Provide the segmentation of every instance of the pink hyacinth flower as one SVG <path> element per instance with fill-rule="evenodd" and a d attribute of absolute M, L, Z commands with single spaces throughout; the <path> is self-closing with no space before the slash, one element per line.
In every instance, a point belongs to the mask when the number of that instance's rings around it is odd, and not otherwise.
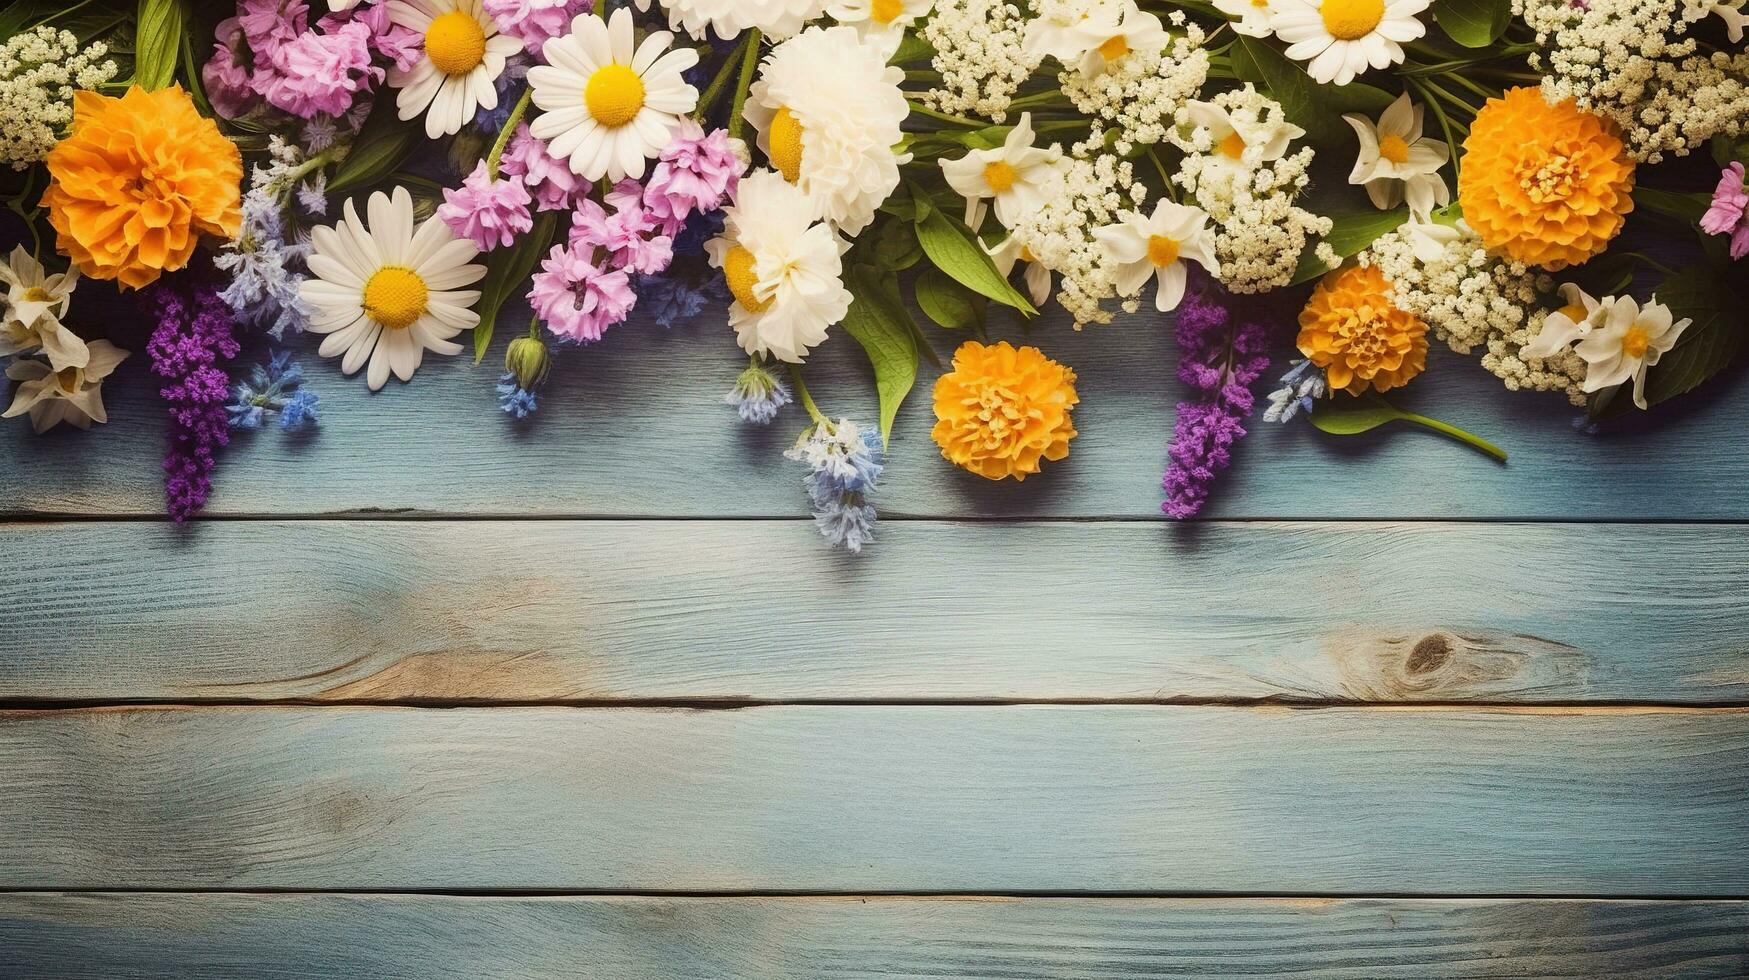
<path fill-rule="evenodd" d="M 481 160 L 460 187 L 443 189 L 444 203 L 437 208 L 436 215 L 459 237 L 466 238 L 483 251 L 512 245 L 517 236 L 530 230 L 534 222 L 528 208 L 532 198 L 521 180 L 494 180 L 490 175 L 485 162 Z"/>
<path fill-rule="evenodd" d="M 1749 254 L 1749 192 L 1745 188 L 1745 166 L 1740 162 L 1732 162 L 1722 173 L 1710 206 L 1700 222 L 1700 227 L 1709 234 L 1730 236 L 1729 252 L 1733 260 L 1740 259 Z"/>

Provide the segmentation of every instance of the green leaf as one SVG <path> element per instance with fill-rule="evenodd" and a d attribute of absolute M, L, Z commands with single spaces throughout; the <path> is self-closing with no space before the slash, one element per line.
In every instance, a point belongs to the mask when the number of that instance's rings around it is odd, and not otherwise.
<path fill-rule="evenodd" d="M 525 285 L 539 260 L 553 244 L 558 231 L 556 210 L 539 213 L 532 229 L 511 247 L 497 249 L 490 253 L 487 263 L 487 273 L 480 286 L 482 293 L 478 308 L 480 319 L 474 331 L 475 363 L 481 363 L 491 343 L 498 315 L 505 303 Z"/>
<path fill-rule="evenodd" d="M 924 271 L 918 278 L 915 285 L 915 295 L 918 306 L 929 319 L 944 329 L 955 330 L 976 328 L 982 324 L 985 301 L 937 269 L 931 268 Z"/>
<path fill-rule="evenodd" d="M 416 146 L 424 142 L 420 120 L 399 120 L 395 100 L 385 92 L 379 94 L 371 113 L 362 127 L 347 156 L 339 165 L 327 188 L 329 194 L 342 193 L 373 185 L 396 170 Z"/>
<path fill-rule="evenodd" d="M 1744 315 L 1744 303 L 1723 285 L 1726 272 L 1715 267 L 1702 265 L 1689 268 L 1665 280 L 1654 293 L 1653 300 L 1668 305 L 1675 319 L 1692 318 L 1692 322 L 1673 347 L 1648 372 L 1645 394 L 1648 405 L 1655 405 L 1692 390 L 1730 364 L 1740 353 L 1749 324 Z"/>
<path fill-rule="evenodd" d="M 1448 36 L 1461 45 L 1471 48 L 1486 48 L 1499 39 L 1510 25 L 1512 13 L 1510 0 L 1439 0 L 1434 9 L 1435 19 Z"/>
<path fill-rule="evenodd" d="M 1333 224 L 1331 232 L 1322 240 L 1344 259 L 1361 252 L 1383 235 L 1395 230 L 1408 219 L 1407 208 L 1398 208 L 1390 211 L 1368 210 L 1329 214 Z M 1330 270 L 1317 258 L 1315 246 L 1308 245 L 1302 254 L 1293 282 L 1299 284 L 1319 278 Z"/>
<path fill-rule="evenodd" d="M 1711 194 L 1698 192 L 1688 193 L 1672 192 L 1642 185 L 1635 188 L 1632 194 L 1636 206 L 1658 214 L 1690 224 L 1697 224 L 1710 206 Z"/>
<path fill-rule="evenodd" d="M 922 258 L 922 252 L 916 238 L 913 223 L 900 220 L 882 220 L 873 237 L 873 259 L 883 269 L 894 272 L 903 271 L 915 266 Z"/>
<path fill-rule="evenodd" d="M 149 92 L 169 87 L 175 81 L 186 18 L 185 0 L 140 0 L 137 11 L 134 82 Z"/>
<path fill-rule="evenodd" d="M 1261 39 L 1241 35 L 1232 49 L 1234 70 L 1241 80 L 1253 82 L 1281 103 L 1288 119 L 1306 130 L 1308 139 L 1315 143 L 1328 143 L 1353 134 L 1340 116 L 1352 112 L 1376 116 L 1392 103 L 1394 97 L 1384 90 L 1358 82 L 1342 86 L 1319 85 L 1297 64 Z"/>
<path fill-rule="evenodd" d="M 1027 298 L 1014 289 L 996 269 L 992 261 L 961 223 L 931 207 L 925 215 L 920 202 L 916 230 L 919 243 L 937 269 L 974 292 L 1020 311 L 1023 315 L 1032 316 L 1037 312 Z"/>
<path fill-rule="evenodd" d="M 1507 453 L 1495 445 L 1454 426 L 1426 416 L 1402 411 L 1375 394 L 1356 398 L 1339 395 L 1318 404 L 1309 416 L 1313 426 L 1327 433 L 1340 436 L 1358 435 L 1397 421 L 1419 425 L 1466 444 L 1503 462 L 1507 460 Z"/>
<path fill-rule="evenodd" d="M 858 265 L 852 268 L 848 283 L 853 301 L 841 325 L 864 349 L 873 367 L 879 400 L 883 446 L 889 441 L 892 426 L 900 407 L 916 381 L 919 354 L 915 334 L 916 328 L 901 299 L 897 278 L 867 265 Z"/>

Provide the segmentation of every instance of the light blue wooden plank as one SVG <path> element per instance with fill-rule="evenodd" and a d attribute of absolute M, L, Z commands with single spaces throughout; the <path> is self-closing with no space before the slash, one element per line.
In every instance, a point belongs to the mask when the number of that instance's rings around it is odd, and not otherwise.
<path fill-rule="evenodd" d="M 613 330 L 601 344 L 568 352 L 536 422 L 520 426 L 497 410 L 492 390 L 497 360 L 475 369 L 466 358 L 430 358 L 413 383 L 373 394 L 313 355 L 313 342 L 298 344 L 326 411 L 322 431 L 304 439 L 267 431 L 239 438 L 222 463 L 212 514 L 302 514 L 365 510 L 527 515 L 799 516 L 805 513 L 797 466 L 779 455 L 803 424 L 797 409 L 768 431 L 739 426 L 720 399 L 744 363 L 722 319 L 705 316 L 669 332 L 641 320 Z M 1749 517 L 1749 455 L 1739 451 L 1740 433 L 1749 427 L 1749 392 L 1730 384 L 1689 398 L 1637 433 L 1593 437 L 1572 430 L 1573 411 L 1559 396 L 1508 393 L 1471 360 L 1446 355 L 1404 394 L 1403 403 L 1492 437 L 1515 454 L 1506 467 L 1423 431 L 1401 431 L 1343 440 L 1304 428 L 1264 426 L 1244 445 L 1210 516 L 1233 517 L 1736 519 Z M 947 466 L 930 440 L 929 367 L 896 427 L 894 456 L 878 500 L 888 515 L 1103 516 L 1159 518 L 1161 470 L 1179 387 L 1168 318 L 1148 315 L 1075 334 L 1056 316 L 1011 337 L 1028 339 L 1078 369 L 1083 400 L 1072 457 L 1025 484 L 993 484 Z M 136 351 L 109 394 L 111 425 L 37 439 L 21 421 L 0 426 L 0 454 L 14 462 L 0 481 L 0 513 L 153 514 L 161 512 L 162 413 L 144 355 L 143 323 L 113 328 L 122 347 Z M 835 337 L 807 370 L 828 411 L 871 420 L 876 407 L 856 345 Z"/>
<path fill-rule="evenodd" d="M 119 708 L 1 714 L 0 881 L 19 889 L 166 889 L 967 892 L 1740 897 L 1749 893 L 1749 712 L 1741 709 L 1313 709 L 1135 706 L 789 706 L 707 711 L 633 708 Z"/>
<path fill-rule="evenodd" d="M 1709 703 L 1749 700 L 1749 528 L 1716 525 L 1210 524 L 1191 537 L 1139 523 L 890 523 L 860 559 L 823 548 L 808 523 L 786 521 L 516 522 L 239 521 L 186 530 L 159 523 L 12 524 L 0 535 L 0 699 L 724 700 L 1281 698 L 1318 700 L 1563 702 L 1640 700 Z"/>
<path fill-rule="evenodd" d="M 220 976 L 237 980 L 486 980 L 565 980 L 585 976 L 632 980 L 848 980 L 903 977 L 1113 979 L 1299 976 L 1308 980 L 1452 980 L 1495 977 L 1736 978 L 1749 973 L 1749 906 L 1739 902 L 1675 902 L 1424 900 L 861 898 L 477 898 L 407 895 L 322 895 L 14 893 L 0 896 L 0 958 L 14 980 L 173 980 Z"/>

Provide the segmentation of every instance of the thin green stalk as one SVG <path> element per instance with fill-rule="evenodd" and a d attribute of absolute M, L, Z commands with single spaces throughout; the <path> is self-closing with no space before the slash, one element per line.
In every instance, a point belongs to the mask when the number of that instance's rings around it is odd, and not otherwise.
<path fill-rule="evenodd" d="M 698 109 L 701 116 L 706 114 L 714 107 L 740 63 L 743 47 L 749 42 L 743 37 L 724 62 L 698 102 Z"/>
<path fill-rule="evenodd" d="M 502 126 L 492 147 L 485 159 L 488 175 L 493 181 L 498 177 L 500 159 L 512 134 L 520 123 L 531 102 L 532 94 L 532 86 L 527 86 Z"/>
<path fill-rule="evenodd" d="M 812 398 L 803 380 L 798 366 L 794 364 L 788 364 L 788 371 L 798 399 L 815 423 L 826 427 L 829 432 L 833 428 L 830 421 L 819 409 Z"/>
<path fill-rule="evenodd" d="M 1503 462 L 1509 458 L 1507 452 L 1496 445 L 1455 426 L 1426 416 L 1406 411 L 1401 412 L 1402 420 L 1421 425 L 1471 446 Z"/>
<path fill-rule="evenodd" d="M 744 128 L 743 112 L 748 92 L 758 61 L 761 32 L 758 28 L 753 28 L 748 31 L 746 47 L 743 54 L 728 126 L 730 138 L 740 138 Z"/>
<path fill-rule="evenodd" d="M 910 109 L 913 113 L 949 123 L 980 129 L 990 127 L 989 123 L 963 116 L 940 112 L 912 100 L 907 100 Z"/>

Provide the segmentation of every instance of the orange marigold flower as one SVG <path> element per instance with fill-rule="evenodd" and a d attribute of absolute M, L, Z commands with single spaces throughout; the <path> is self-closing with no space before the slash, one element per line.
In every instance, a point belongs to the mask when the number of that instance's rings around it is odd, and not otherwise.
<path fill-rule="evenodd" d="M 1489 248 L 1526 264 L 1556 270 L 1583 263 L 1603 251 L 1621 231 L 1632 208 L 1635 166 L 1613 122 L 1579 109 L 1571 99 L 1551 106 L 1536 88 L 1516 88 L 1487 103 L 1478 114 L 1465 141 L 1458 188 L 1464 217 Z"/>
<path fill-rule="evenodd" d="M 75 92 L 73 130 L 45 158 L 52 180 L 42 199 L 58 237 L 58 247 L 87 277 L 119 281 L 124 287 L 142 287 L 187 264 L 202 234 L 232 237 L 239 231 L 242 164 L 238 148 L 195 110 L 188 95 L 178 86 L 150 93 L 133 86 L 119 99 L 88 91 Z"/>
<path fill-rule="evenodd" d="M 1069 416 L 1078 401 L 1075 372 L 1032 347 L 1015 348 L 1005 341 L 991 346 L 969 340 L 955 351 L 951 371 L 938 378 L 934 390 L 934 409 L 938 421 L 931 434 L 948 461 L 988 479 L 999 480 L 1012 476 L 1017 481 L 1040 471 L 1040 458 L 1056 461 L 1069 455 L 1069 441 L 1077 435 Z"/>
<path fill-rule="evenodd" d="M 1428 347 L 1425 323 L 1394 305 L 1391 284 L 1376 267 L 1354 265 L 1325 275 L 1299 316 L 1298 348 L 1314 365 L 1325 370 L 1330 387 L 1359 395 L 1370 389 L 1382 392 L 1404 385 L 1424 370 Z"/>

